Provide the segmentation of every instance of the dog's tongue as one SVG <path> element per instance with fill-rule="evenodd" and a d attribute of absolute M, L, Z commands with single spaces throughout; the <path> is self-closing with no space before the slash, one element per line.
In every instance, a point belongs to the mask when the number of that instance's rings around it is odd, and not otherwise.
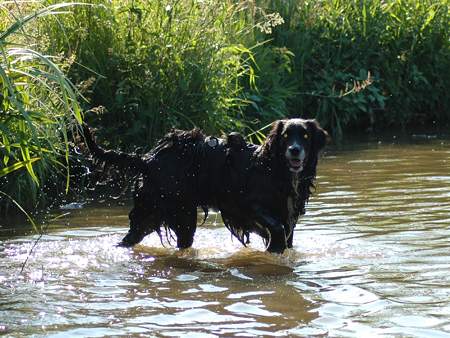
<path fill-rule="evenodd" d="M 296 173 L 300 172 L 303 168 L 303 162 L 301 160 L 297 159 L 290 159 L 289 161 L 290 171 Z"/>
<path fill-rule="evenodd" d="M 291 159 L 290 158 L 289 163 L 291 167 L 296 169 L 301 167 L 302 165 L 302 161 L 298 159 Z"/>

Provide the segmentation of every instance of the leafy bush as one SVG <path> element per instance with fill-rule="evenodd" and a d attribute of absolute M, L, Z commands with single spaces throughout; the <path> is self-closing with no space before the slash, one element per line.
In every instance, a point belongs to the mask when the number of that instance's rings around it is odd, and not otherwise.
<path fill-rule="evenodd" d="M 446 90 L 450 83 L 449 6 L 445 0 L 399 0 L 386 2 L 381 0 L 361 1 L 346 1 L 326 0 L 322 1 L 278 0 L 257 1 L 265 12 L 277 12 L 284 18 L 285 24 L 275 27 L 270 45 L 287 49 L 294 54 L 292 75 L 285 81 L 296 87 L 294 94 L 288 100 L 287 111 L 292 115 L 316 117 L 339 137 L 351 128 L 382 128 L 393 125 L 403 127 L 420 123 L 429 124 L 434 121 L 444 123 L 450 120 L 450 98 Z"/>
<path fill-rule="evenodd" d="M 75 60 L 69 73 L 74 82 L 85 84 L 84 93 L 91 100 L 88 108 L 99 107 L 87 116 L 94 124 L 99 124 L 107 139 L 114 139 L 125 144 L 150 145 L 171 127 L 186 128 L 201 127 L 208 132 L 233 129 L 241 129 L 247 124 L 241 110 L 246 104 L 242 93 L 245 86 L 251 87 L 254 75 L 254 59 L 251 51 L 240 42 L 246 33 L 245 23 L 239 15 L 240 7 L 228 1 L 150 1 L 136 0 L 132 1 L 93 1 L 94 6 L 76 8 L 71 15 L 53 20 L 51 26 L 47 20 L 42 28 L 52 43 L 52 53 L 64 53 Z M 117 134 L 118 128 L 121 139 L 110 137 Z"/>
<path fill-rule="evenodd" d="M 313 1 L 292 0 L 224 1 L 170 0 L 166 2 L 137 0 L 113 1 L 95 0 L 92 6 L 76 8 L 74 12 L 60 20 L 46 21 L 42 31 L 47 33 L 54 54 L 63 53 L 75 59 L 69 74 L 74 81 L 82 84 L 91 103 L 86 108 L 100 107 L 92 119 L 102 127 L 108 141 L 119 134 L 119 143 L 149 145 L 170 127 L 190 128 L 195 125 L 212 132 L 234 129 L 245 131 L 263 126 L 276 118 L 287 116 L 316 117 L 339 138 L 350 128 L 369 129 L 449 121 L 450 102 L 446 90 L 450 81 L 449 12 L 448 3 L 442 0 L 348 1 L 333 0 Z"/>

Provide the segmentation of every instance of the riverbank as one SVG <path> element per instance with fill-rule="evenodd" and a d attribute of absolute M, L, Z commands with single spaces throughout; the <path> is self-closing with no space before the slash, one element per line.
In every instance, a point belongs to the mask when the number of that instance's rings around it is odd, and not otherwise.
<path fill-rule="evenodd" d="M 88 99 L 87 108 L 101 107 L 86 115 L 90 122 L 101 127 L 101 131 L 110 142 L 123 146 L 151 144 L 170 127 L 189 128 L 196 126 L 214 134 L 222 130 L 239 130 L 247 134 L 280 117 L 292 116 L 315 117 L 337 138 L 356 129 L 375 129 L 396 128 L 419 124 L 429 126 L 450 121 L 450 97 L 446 94 L 450 83 L 449 8 L 446 1 L 336 1 L 306 2 L 297 0 L 279 1 L 272 0 L 240 2 L 226 1 L 170 1 L 166 3 L 142 1 L 96 1 L 90 6 L 77 7 L 72 14 L 59 17 L 57 21 L 46 21 L 41 29 L 52 43 L 48 45 L 51 53 L 62 53 L 72 60 L 68 73 L 73 82 L 79 84 Z"/>
<path fill-rule="evenodd" d="M 44 193 L 42 187 L 56 183 L 58 193 L 66 193 L 70 185 L 69 143 L 82 117 L 98 129 L 98 136 L 107 146 L 127 150 L 137 147 L 148 150 L 157 139 L 172 127 L 187 129 L 197 126 L 212 134 L 233 131 L 254 135 L 251 141 L 260 142 L 263 134 L 253 133 L 276 119 L 295 116 L 318 119 L 337 141 L 359 130 L 368 132 L 449 125 L 450 117 L 450 97 L 447 93 L 450 83 L 449 11 L 447 2 L 442 0 L 370 1 L 334 1 L 306 2 L 298 0 L 222 1 L 151 1 L 137 0 L 115 1 L 94 0 L 82 5 L 71 5 L 57 0 L 5 5 L 0 12 L 1 47 L 3 51 L 0 104 L 1 138 L 0 189 L 29 210 L 55 197 Z M 45 6 L 52 6 L 49 11 L 38 12 Z M 2 195 L 2 203 L 9 199 Z"/>

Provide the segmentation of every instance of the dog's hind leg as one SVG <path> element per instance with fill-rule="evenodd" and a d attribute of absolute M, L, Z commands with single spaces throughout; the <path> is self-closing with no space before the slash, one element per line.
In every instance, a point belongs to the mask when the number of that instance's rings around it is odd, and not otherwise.
<path fill-rule="evenodd" d="M 178 210 L 177 213 L 171 221 L 170 228 L 174 231 L 177 238 L 177 248 L 182 249 L 188 248 L 192 246 L 196 229 L 197 223 L 197 210 L 195 206 L 182 210 Z"/>

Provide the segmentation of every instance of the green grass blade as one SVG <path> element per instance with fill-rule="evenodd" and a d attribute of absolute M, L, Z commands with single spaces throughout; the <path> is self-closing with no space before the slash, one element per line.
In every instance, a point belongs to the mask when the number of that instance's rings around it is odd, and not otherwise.
<path fill-rule="evenodd" d="M 29 168 L 26 166 L 30 166 L 35 162 L 41 159 L 42 158 L 37 157 L 35 158 L 31 158 L 28 160 L 21 161 L 17 162 L 10 166 L 0 169 L 0 177 L 6 176 L 7 175 L 11 173 L 24 167 Z"/>

